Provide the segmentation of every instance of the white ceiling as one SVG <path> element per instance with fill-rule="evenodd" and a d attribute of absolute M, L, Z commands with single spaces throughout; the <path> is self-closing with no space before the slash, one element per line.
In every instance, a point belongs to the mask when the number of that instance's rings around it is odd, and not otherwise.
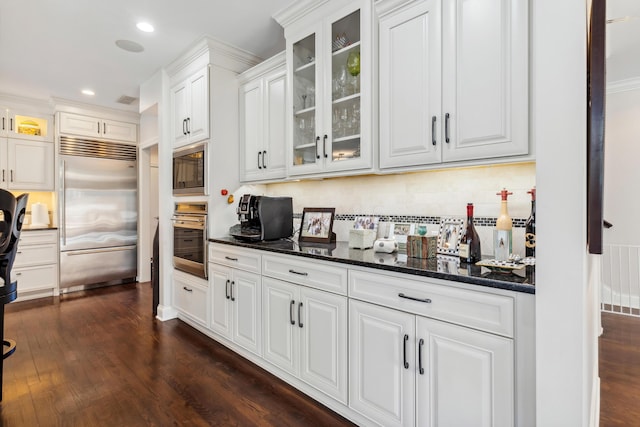
<path fill-rule="evenodd" d="M 181 54 L 184 50 L 205 34 L 227 42 L 266 59 L 284 49 L 283 29 L 270 17 L 294 0 L 29 0 L 2 0 L 0 6 L 0 93 L 4 93 L 46 100 L 55 97 L 136 112 L 139 104 L 125 105 L 115 102 L 122 95 L 138 97 L 140 84 Z M 611 19 L 627 16 L 636 17 L 627 22 L 607 25 L 607 81 L 617 81 L 640 78 L 640 0 L 607 0 L 607 17 Z M 131 53 L 117 47 L 114 42 L 121 39 L 134 41 L 146 47 L 143 53 Z M 157 30 L 150 34 L 140 32 L 135 26 L 137 20 L 148 20 Z M 92 88 L 97 94 L 93 97 L 87 97 L 79 92 L 85 88 Z"/>
<path fill-rule="evenodd" d="M 294 0 L 29 0 L 1 0 L 0 10 L 0 93 L 46 100 L 55 97 L 136 112 L 139 104 L 125 105 L 115 102 L 122 95 L 138 97 L 140 84 L 177 57 L 188 47 L 205 35 L 227 42 L 265 59 L 284 49 L 283 29 L 270 17 Z M 144 46 L 144 53 L 131 53 L 117 47 L 114 42 L 120 39 L 131 40 Z M 144 33 L 135 28 L 138 20 L 145 20 L 153 24 L 156 29 L 155 33 Z M 85 88 L 91 88 L 97 94 L 93 97 L 87 97 L 79 92 Z"/>

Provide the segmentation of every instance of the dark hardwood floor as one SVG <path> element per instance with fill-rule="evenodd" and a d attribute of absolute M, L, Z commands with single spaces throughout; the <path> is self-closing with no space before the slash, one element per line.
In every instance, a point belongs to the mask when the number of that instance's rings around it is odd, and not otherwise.
<path fill-rule="evenodd" d="M 17 351 L 4 362 L 3 400 L 0 404 L 0 426 L 188 426 L 346 426 L 352 424 L 283 382 L 178 320 L 163 322 L 155 320 L 152 315 L 150 283 L 118 286 L 68 294 L 61 297 L 13 303 L 6 305 L 5 336 L 17 341 Z"/>
<path fill-rule="evenodd" d="M 640 426 L 640 317 L 636 317 L 607 313 L 602 313 L 603 334 L 599 339 L 599 373 L 601 381 L 600 427 L 631 426 Z"/>

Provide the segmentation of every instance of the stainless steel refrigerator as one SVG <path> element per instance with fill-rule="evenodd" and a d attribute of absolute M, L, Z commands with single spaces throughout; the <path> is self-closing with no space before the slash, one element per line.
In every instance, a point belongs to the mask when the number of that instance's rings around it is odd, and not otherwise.
<path fill-rule="evenodd" d="M 60 137 L 60 188 L 59 198 L 60 240 L 60 288 L 83 288 L 99 284 L 115 284 L 135 280 L 137 273 L 137 155 L 136 146 L 121 144 Z"/>

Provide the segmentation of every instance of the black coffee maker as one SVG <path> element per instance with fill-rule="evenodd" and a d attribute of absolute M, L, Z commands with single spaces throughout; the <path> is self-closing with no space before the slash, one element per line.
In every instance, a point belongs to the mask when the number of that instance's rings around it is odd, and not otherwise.
<path fill-rule="evenodd" d="M 230 235 L 236 238 L 247 241 L 274 240 L 284 238 L 290 238 L 293 234 L 293 210 L 291 197 L 280 197 L 260 196 L 245 194 L 241 198 L 237 208 L 237 212 L 240 223 L 235 225 L 230 228 Z"/>

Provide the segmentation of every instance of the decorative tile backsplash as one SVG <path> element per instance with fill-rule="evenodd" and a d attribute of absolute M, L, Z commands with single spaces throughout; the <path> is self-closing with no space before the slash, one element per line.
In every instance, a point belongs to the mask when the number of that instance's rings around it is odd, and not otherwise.
<path fill-rule="evenodd" d="M 514 194 L 508 198 L 509 213 L 513 220 L 513 253 L 524 254 L 524 228 L 531 209 L 531 198 L 527 193 L 535 184 L 535 162 L 524 163 L 456 168 L 388 175 L 371 175 L 290 182 L 267 185 L 265 194 L 272 196 L 289 196 L 293 198 L 295 216 L 294 227 L 299 227 L 302 212 L 305 207 L 333 207 L 336 211 L 334 227 L 338 240 L 347 241 L 349 233 L 357 216 L 375 216 L 380 218 L 380 222 L 398 222 L 418 224 L 427 224 L 428 233 L 437 233 L 441 217 L 466 218 L 466 204 L 471 201 L 474 205 L 474 220 L 480 237 L 483 255 L 492 255 L 493 228 L 500 210 L 500 197 L 495 194 L 505 187 Z"/>

